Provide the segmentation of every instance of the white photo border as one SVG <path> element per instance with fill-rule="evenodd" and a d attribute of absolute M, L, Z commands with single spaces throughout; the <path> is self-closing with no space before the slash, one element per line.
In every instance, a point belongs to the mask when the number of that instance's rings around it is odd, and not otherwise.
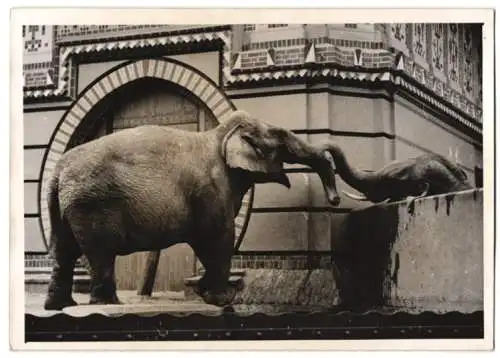
<path fill-rule="evenodd" d="M 10 112 L 11 144 L 10 251 L 10 316 L 11 330 L 10 334 L 11 348 L 27 350 L 130 350 L 285 350 L 480 350 L 493 348 L 494 230 L 494 113 L 494 13 L 492 9 L 441 9 L 433 8 L 399 9 L 379 8 L 361 9 L 324 8 L 320 10 L 311 8 L 289 9 L 217 9 L 116 8 L 19 8 L 11 12 L 11 61 Z M 345 23 L 382 22 L 466 22 L 483 23 L 483 135 L 484 203 L 484 339 L 448 339 L 416 340 L 408 339 L 386 340 L 284 341 L 150 342 L 74 342 L 24 343 L 24 241 L 23 212 L 24 195 L 22 181 L 23 176 L 22 57 L 21 25 L 32 23 L 55 24 L 85 24 L 92 18 L 92 24 L 187 24 L 204 23 L 209 18 L 211 24 L 224 23 Z"/>

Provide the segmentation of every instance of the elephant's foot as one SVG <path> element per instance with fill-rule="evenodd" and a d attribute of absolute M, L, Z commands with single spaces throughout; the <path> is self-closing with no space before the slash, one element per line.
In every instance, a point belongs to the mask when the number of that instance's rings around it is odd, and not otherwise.
<path fill-rule="evenodd" d="M 47 310 L 57 310 L 59 311 L 64 309 L 64 308 L 78 305 L 76 301 L 75 301 L 70 297 L 60 298 L 62 297 L 53 296 L 49 295 L 46 300 L 44 304 L 44 309 Z"/>
<path fill-rule="evenodd" d="M 228 287 L 224 292 L 218 293 L 214 293 L 209 291 L 209 290 L 202 293 L 201 296 L 204 302 L 208 304 L 213 305 L 220 307 L 224 307 L 230 305 L 233 301 L 236 295 L 236 288 L 232 287 Z"/>
<path fill-rule="evenodd" d="M 111 298 L 99 298 L 91 297 L 89 304 L 94 305 L 111 305 L 109 304 L 118 305 L 123 304 L 119 299 Z"/>
<path fill-rule="evenodd" d="M 110 297 L 99 297 L 91 296 L 89 303 L 89 304 L 94 305 L 110 305 L 108 304 L 119 305 L 124 303 L 115 295 L 116 296 Z"/>
<path fill-rule="evenodd" d="M 60 257 L 62 255 L 58 255 L 52 270 L 51 278 L 48 287 L 47 296 L 44 305 L 44 310 L 61 310 L 66 307 L 75 306 L 78 304 L 72 299 L 73 276 L 74 264 L 76 259 L 72 258 Z"/>

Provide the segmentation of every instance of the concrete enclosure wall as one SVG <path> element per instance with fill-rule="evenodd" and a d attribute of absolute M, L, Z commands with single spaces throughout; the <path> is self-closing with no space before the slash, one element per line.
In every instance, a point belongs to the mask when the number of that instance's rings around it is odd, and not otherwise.
<path fill-rule="evenodd" d="M 482 160 L 480 154 L 482 152 L 479 143 L 473 141 L 454 129 L 448 126 L 438 119 L 402 98 L 396 97 L 394 104 L 394 133 L 396 137 L 395 150 L 397 160 L 419 155 L 429 151 L 446 156 L 453 153 L 453 160 L 457 160 L 466 171 L 473 183 L 474 175 L 474 166 L 478 165 L 482 167 Z"/>
<path fill-rule="evenodd" d="M 453 311 L 470 312 L 483 309 L 483 189 L 478 189 L 416 200 L 414 205 L 404 202 L 385 205 L 375 205 L 365 209 L 351 212 L 342 225 L 338 240 L 332 244 L 332 252 L 338 277 L 337 281 L 343 303 L 351 305 L 382 305 L 412 310 Z"/>
<path fill-rule="evenodd" d="M 382 307 L 414 313 L 424 311 L 439 313 L 456 311 L 467 313 L 483 310 L 483 189 L 419 199 L 412 206 L 407 201 L 393 204 L 373 205 L 367 208 L 352 211 L 339 226 L 339 234 L 332 236 L 331 269 L 309 269 L 301 270 L 279 269 L 249 269 L 243 279 L 245 286 L 237 296 L 236 303 L 249 304 L 269 304 L 330 307 L 339 305 L 345 308 L 356 308 L 361 309 Z"/>

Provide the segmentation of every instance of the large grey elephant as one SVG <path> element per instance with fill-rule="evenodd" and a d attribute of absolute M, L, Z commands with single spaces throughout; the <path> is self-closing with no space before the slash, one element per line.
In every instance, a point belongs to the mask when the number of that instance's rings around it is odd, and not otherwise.
<path fill-rule="evenodd" d="M 55 167 L 48 191 L 48 204 L 52 230 L 50 251 L 55 260 L 44 308 L 51 311 L 77 304 L 72 298 L 73 271 L 76 261 L 82 254 L 86 256 L 91 269 L 90 304 L 121 303 L 117 297 L 114 271 L 115 257 L 141 251 L 157 251 L 182 242 L 188 243 L 205 268 L 205 273 L 199 283 L 198 293 L 206 303 L 223 306 L 234 300 L 235 292 L 227 289 L 234 241 L 234 219 L 240 208 L 243 196 L 254 183 L 276 182 L 290 188 L 290 183 L 283 169 L 283 163 L 299 163 L 309 166 L 320 176 L 328 201 L 333 205 L 338 205 L 340 200 L 336 189 L 334 163 L 329 153 L 300 139 L 290 131 L 270 125 L 250 117 L 245 111 L 235 111 L 226 122 L 207 132 L 190 132 L 159 126 L 141 126 L 111 134 L 76 147 L 66 152 Z"/>
<path fill-rule="evenodd" d="M 473 189 L 465 172 L 460 166 L 437 154 L 425 154 L 405 160 L 394 161 L 379 169 L 372 172 L 358 170 L 349 164 L 343 150 L 335 143 L 328 141 L 322 145 L 331 153 L 334 160 L 337 174 L 349 185 L 364 195 L 357 195 L 344 191 L 347 196 L 357 200 L 370 201 L 374 203 L 387 202 L 393 202 L 408 199 L 414 200 L 421 197 Z"/>

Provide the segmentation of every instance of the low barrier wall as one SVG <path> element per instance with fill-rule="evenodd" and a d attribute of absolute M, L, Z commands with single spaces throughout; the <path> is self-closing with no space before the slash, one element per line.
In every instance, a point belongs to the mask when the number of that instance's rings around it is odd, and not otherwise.
<path fill-rule="evenodd" d="M 352 211 L 341 224 L 336 235 L 332 235 L 332 270 L 299 270 L 271 269 L 247 270 L 242 279 L 245 284 L 244 289 L 238 293 L 235 304 L 278 304 L 309 305 L 331 307 L 340 305 L 351 308 L 390 307 L 408 311 L 428 311 L 439 312 L 458 311 L 466 313 L 483 309 L 483 189 L 462 192 L 419 199 L 412 205 L 406 201 L 396 203 L 375 205 Z"/>

